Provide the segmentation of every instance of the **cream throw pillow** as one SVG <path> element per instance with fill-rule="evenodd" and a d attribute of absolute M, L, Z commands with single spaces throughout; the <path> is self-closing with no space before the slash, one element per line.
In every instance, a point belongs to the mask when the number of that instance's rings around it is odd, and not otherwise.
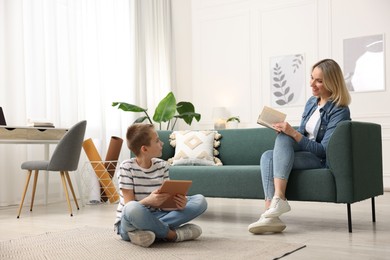
<path fill-rule="evenodd" d="M 170 136 L 170 143 L 175 149 L 175 153 L 174 157 L 168 160 L 172 165 L 222 165 L 222 162 L 218 158 L 214 157 L 218 152 L 215 148 L 219 147 L 220 142 L 216 138 L 220 139 L 220 135 L 215 131 L 174 131 Z"/>

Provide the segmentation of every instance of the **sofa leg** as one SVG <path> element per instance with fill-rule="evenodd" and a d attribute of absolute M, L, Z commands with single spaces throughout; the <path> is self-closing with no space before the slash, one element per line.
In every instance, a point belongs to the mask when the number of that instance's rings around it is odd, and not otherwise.
<path fill-rule="evenodd" d="M 349 203 L 347 203 L 347 208 L 348 224 L 348 229 L 349 233 L 352 233 L 352 227 L 351 212 L 351 204 Z"/>
<path fill-rule="evenodd" d="M 351 234 L 352 232 L 352 228 L 351 211 L 351 204 L 349 203 L 347 203 L 347 207 L 348 223 L 348 229 Z M 376 222 L 375 204 L 375 197 L 373 197 L 371 198 L 372 214 L 372 222 Z"/>
<path fill-rule="evenodd" d="M 376 218 L 375 207 L 375 197 L 373 197 L 371 198 L 372 212 L 372 222 L 376 222 Z"/>

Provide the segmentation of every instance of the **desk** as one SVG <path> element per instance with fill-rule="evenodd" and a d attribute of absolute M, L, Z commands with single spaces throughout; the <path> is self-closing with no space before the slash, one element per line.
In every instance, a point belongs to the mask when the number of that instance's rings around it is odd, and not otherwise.
<path fill-rule="evenodd" d="M 49 160 L 49 144 L 57 144 L 68 130 L 64 128 L 56 128 L 34 127 L 0 126 L 0 144 L 44 144 L 44 160 Z M 49 176 L 47 172 L 45 172 L 45 193 L 44 197 L 46 204 L 48 199 L 48 180 Z"/>

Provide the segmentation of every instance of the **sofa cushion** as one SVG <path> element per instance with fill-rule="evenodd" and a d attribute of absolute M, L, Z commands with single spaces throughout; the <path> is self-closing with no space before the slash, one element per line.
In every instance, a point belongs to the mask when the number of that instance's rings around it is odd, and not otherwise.
<path fill-rule="evenodd" d="M 201 194 L 207 197 L 242 198 L 253 199 L 264 199 L 264 194 L 262 185 L 260 165 L 225 165 L 221 167 L 207 166 L 174 166 L 170 167 L 170 179 L 177 180 L 192 180 L 193 182 L 188 195 Z M 311 201 L 336 202 L 336 185 L 334 176 L 329 169 L 321 168 L 323 169 L 293 170 L 289 178 L 289 183 L 285 194 L 290 201 Z"/>
<path fill-rule="evenodd" d="M 219 130 L 218 132 L 222 135 L 220 148 L 219 149 L 219 157 L 224 164 L 225 165 L 260 165 L 260 158 L 263 153 L 268 150 L 273 149 L 275 139 L 277 135 L 274 130 L 267 128 L 260 127 L 258 128 L 232 129 Z"/>
<path fill-rule="evenodd" d="M 206 130 L 202 131 L 174 131 L 170 136 L 170 142 L 171 146 L 175 147 L 175 156 L 167 160 L 174 165 L 222 165 L 222 162 L 214 155 L 218 155 L 218 151 L 215 149 L 221 144 L 218 140 L 221 136 L 215 131 Z"/>
<path fill-rule="evenodd" d="M 192 180 L 193 182 L 188 195 L 201 194 L 207 197 L 241 198 L 252 199 L 260 199 L 264 198 L 261 178 L 260 167 L 257 165 L 225 165 L 220 167 L 210 166 L 174 166 L 170 167 L 170 179 L 177 180 Z"/>
<path fill-rule="evenodd" d="M 261 127 L 256 128 L 232 129 L 218 130 L 218 133 L 221 134 L 220 145 L 218 148 L 219 153 L 218 157 L 223 163 L 223 165 L 259 165 L 261 155 L 267 150 L 273 149 L 274 142 L 277 134 L 272 129 Z M 172 131 L 168 130 L 159 130 L 158 132 L 160 140 L 162 140 L 165 144 L 163 147 L 163 152 L 161 159 L 167 160 L 175 155 L 175 148 L 169 145 L 169 137 Z"/>

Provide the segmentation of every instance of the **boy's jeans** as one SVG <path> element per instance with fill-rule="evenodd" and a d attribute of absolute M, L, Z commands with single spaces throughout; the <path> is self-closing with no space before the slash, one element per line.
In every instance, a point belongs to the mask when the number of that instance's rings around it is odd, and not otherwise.
<path fill-rule="evenodd" d="M 299 145 L 297 143 L 293 138 L 282 133 L 279 133 L 275 141 L 274 150 L 269 150 L 263 153 L 260 160 L 260 164 L 265 200 L 270 200 L 273 198 L 275 191 L 274 182 L 274 178 L 284 179 L 288 180 L 290 173 L 292 169 L 308 169 L 323 168 L 321 161 L 315 154 L 305 151 L 300 151 Z"/>
<path fill-rule="evenodd" d="M 200 215 L 207 209 L 207 203 L 203 195 L 198 194 L 191 196 L 187 196 L 187 205 L 183 210 L 171 211 L 153 211 L 136 201 L 130 201 L 124 206 L 122 218 L 118 226 L 118 232 L 121 236 L 123 240 L 129 241 L 130 240 L 127 232 L 137 230 L 148 230 L 154 232 L 157 238 L 163 239 L 167 236 L 169 229 L 175 229 L 183 224 L 188 222 Z"/>

